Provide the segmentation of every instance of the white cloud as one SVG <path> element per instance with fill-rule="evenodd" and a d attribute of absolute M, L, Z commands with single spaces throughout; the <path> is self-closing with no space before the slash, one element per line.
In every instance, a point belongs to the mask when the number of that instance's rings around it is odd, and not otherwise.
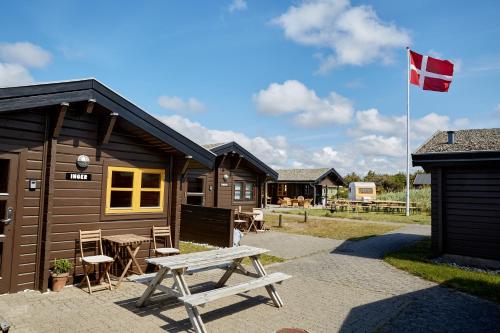
<path fill-rule="evenodd" d="M 15 63 L 27 67 L 40 68 L 46 66 L 50 61 L 52 57 L 50 53 L 39 46 L 33 44 L 28 42 L 18 42 L 14 43 L 0 43 L 0 61 L 8 63 Z"/>
<path fill-rule="evenodd" d="M 357 139 L 356 144 L 357 147 L 363 155 L 382 157 L 384 156 L 389 157 L 399 157 L 404 155 L 405 153 L 402 140 L 400 137 L 390 136 L 392 137 L 385 137 L 377 135 L 372 134 L 370 135 L 364 136 Z"/>
<path fill-rule="evenodd" d="M 163 122 L 199 144 L 227 142 L 236 141 L 267 164 L 276 169 L 287 168 L 333 167 L 341 174 L 346 174 L 355 171 L 359 173 L 364 173 L 371 169 L 387 172 L 395 172 L 404 169 L 404 153 L 401 140 L 393 137 L 387 138 L 380 136 L 365 136 L 339 147 L 328 145 L 323 147 L 309 148 L 296 143 L 291 144 L 285 137 L 279 136 L 268 138 L 259 136 L 251 137 L 243 133 L 229 130 L 213 130 L 179 115 L 157 116 Z"/>
<path fill-rule="evenodd" d="M 40 68 L 45 66 L 51 61 L 51 55 L 49 52 L 38 46 L 28 42 L 17 42 L 15 43 L 0 43 L 0 87 L 16 86 L 30 84 L 35 81 L 27 68 Z"/>
<path fill-rule="evenodd" d="M 247 4 L 245 0 L 233 0 L 231 4 L 228 7 L 228 11 L 232 13 L 233 12 L 237 11 L 241 11 L 247 9 Z"/>
<path fill-rule="evenodd" d="M 379 133 L 401 137 L 406 135 L 406 116 L 392 116 L 388 117 L 383 115 L 376 109 L 370 109 L 356 112 L 356 127 L 350 130 L 352 135 L 359 136 L 368 133 Z M 426 139 L 438 130 L 457 129 L 462 129 L 469 126 L 469 118 L 459 118 L 452 120 L 446 115 L 440 115 L 435 113 L 431 113 L 419 118 L 412 118 L 410 126 L 412 140 L 420 141 Z"/>
<path fill-rule="evenodd" d="M 186 102 L 181 98 L 177 96 L 160 96 L 158 99 L 158 104 L 162 107 L 168 110 L 176 112 L 202 112 L 206 110 L 206 108 L 204 104 L 196 99 L 191 97 Z"/>
<path fill-rule="evenodd" d="M 294 123 L 307 127 L 313 127 L 330 124 L 344 124 L 350 121 L 354 112 L 352 102 L 348 99 L 332 91 L 327 97 L 323 98 L 318 97 L 314 90 L 309 89 L 301 82 L 294 80 L 289 80 L 281 84 L 277 83 L 273 83 L 266 89 L 254 94 L 253 99 L 259 111 L 266 114 L 272 115 L 295 114 L 294 119 Z"/>
<path fill-rule="evenodd" d="M 410 37 L 408 33 L 394 24 L 385 22 L 380 19 L 373 8 L 369 6 L 351 6 L 349 0 L 315 0 L 311 1 L 303 1 L 298 5 L 292 6 L 283 14 L 271 21 L 283 28 L 286 37 L 299 44 L 328 49 L 332 52 L 326 55 L 319 55 L 320 63 L 319 73 L 325 73 L 337 66 L 346 65 L 363 65 L 378 61 L 389 64 L 392 60 L 394 49 L 401 48 L 410 44 Z"/>
<path fill-rule="evenodd" d="M 18 86 L 20 85 L 29 84 L 34 82 L 34 80 L 27 69 L 19 64 L 15 64 L 3 63 L 0 62 L 0 87 Z"/>
<path fill-rule="evenodd" d="M 268 139 L 259 136 L 251 138 L 242 133 L 229 130 L 217 130 L 209 129 L 197 122 L 194 122 L 184 117 L 176 115 L 170 116 L 158 116 L 159 119 L 171 127 L 199 144 L 216 143 L 235 141 L 267 163 L 274 166 L 279 166 L 286 165 L 288 158 L 286 147 L 287 143 L 285 138 L 280 136 Z"/>

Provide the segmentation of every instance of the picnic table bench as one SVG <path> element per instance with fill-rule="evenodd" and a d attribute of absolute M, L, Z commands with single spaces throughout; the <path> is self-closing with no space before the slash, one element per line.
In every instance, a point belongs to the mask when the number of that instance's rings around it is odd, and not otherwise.
<path fill-rule="evenodd" d="M 292 276 L 282 273 L 267 274 L 259 259 L 260 255 L 269 251 L 269 250 L 248 246 L 231 247 L 214 250 L 166 257 L 152 258 L 145 260 L 149 263 L 159 267 L 159 271 L 146 280 L 149 285 L 135 305 L 139 307 L 144 305 L 157 289 L 167 294 L 176 296 L 184 305 L 192 325 L 197 333 L 207 332 L 197 307 L 215 300 L 262 287 L 265 287 L 272 301 L 278 308 L 283 306 L 283 302 L 277 292 L 274 284 L 290 278 Z M 192 295 L 184 275 L 198 271 L 216 268 L 222 268 L 225 272 L 216 284 L 217 289 L 193 294 Z M 230 286 L 224 286 L 234 272 L 240 272 L 253 278 L 249 281 Z M 241 264 L 242 260 L 246 257 L 250 258 L 256 273 L 248 272 Z M 165 278 L 173 278 L 175 284 L 171 288 L 160 284 Z"/>

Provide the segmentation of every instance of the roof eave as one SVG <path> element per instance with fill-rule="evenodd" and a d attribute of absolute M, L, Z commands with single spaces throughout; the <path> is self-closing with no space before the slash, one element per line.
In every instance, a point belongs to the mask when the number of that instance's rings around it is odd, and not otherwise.
<path fill-rule="evenodd" d="M 210 151 L 202 147 L 171 128 L 107 87 L 94 79 L 78 80 L 28 86 L 5 88 L 0 89 L 0 112 L 4 112 L 32 108 L 54 105 L 64 102 L 77 102 L 95 99 L 97 103 L 110 110 L 119 114 L 119 116 L 171 146 L 184 154 L 191 156 L 195 160 L 209 168 L 213 168 L 216 156 Z"/>

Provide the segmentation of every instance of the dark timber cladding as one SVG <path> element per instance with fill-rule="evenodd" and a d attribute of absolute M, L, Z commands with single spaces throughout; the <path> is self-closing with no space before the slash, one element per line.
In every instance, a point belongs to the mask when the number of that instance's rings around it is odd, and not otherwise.
<path fill-rule="evenodd" d="M 211 169 L 216 156 L 192 142 L 93 79 L 31 86 L 0 89 L 0 220 L 8 215 L 8 207 L 15 210 L 13 224 L 0 226 L 1 265 L 0 292 L 12 292 L 28 289 L 47 289 L 51 261 L 56 258 L 68 258 L 76 264 L 73 277 L 77 278 L 81 272 L 77 239 L 79 230 L 103 229 L 103 235 L 131 233 L 150 237 L 152 225 L 172 225 L 175 245 L 179 241 L 182 193 L 181 184 L 181 171 L 188 155 L 192 164 Z M 137 210 L 109 211 L 109 167 L 145 172 L 157 172 L 162 181 L 157 190 L 141 191 L 139 197 L 159 202 L 158 208 L 142 210 L 142 200 Z M 86 155 L 90 161 L 86 169 L 75 164 L 80 155 Z M 143 258 L 149 255 L 147 246 L 143 246 L 138 256 L 144 266 Z M 70 178 L 67 174 L 88 174 L 90 177 Z"/>
<path fill-rule="evenodd" d="M 450 133 L 438 132 L 412 155 L 414 166 L 421 166 L 432 175 L 432 243 L 433 251 L 436 255 L 447 254 L 495 260 L 500 260 L 500 131 L 496 129 L 480 129 L 459 131 Z"/>
<path fill-rule="evenodd" d="M 183 202 L 190 205 L 205 206 L 198 209 L 192 208 L 197 212 L 201 209 L 208 216 L 221 215 L 223 211 L 235 212 L 235 210 L 250 211 L 254 208 L 265 206 L 265 183 L 270 180 L 276 180 L 277 175 L 275 171 L 237 143 L 230 142 L 204 145 L 205 148 L 213 152 L 217 157 L 215 163 L 214 170 L 188 165 L 182 186 L 184 195 Z M 181 240 L 198 241 L 215 245 L 226 244 L 232 244 L 232 233 L 221 232 L 205 228 L 208 232 L 201 233 L 197 223 L 206 224 L 206 222 L 196 221 L 184 222 L 184 216 L 189 216 L 193 214 L 185 214 L 183 209 L 183 222 L 181 230 Z M 229 223 L 232 218 L 225 222 L 219 221 L 215 222 L 220 230 L 220 223 L 224 225 L 223 230 Z M 222 235 L 224 240 L 219 240 Z"/>

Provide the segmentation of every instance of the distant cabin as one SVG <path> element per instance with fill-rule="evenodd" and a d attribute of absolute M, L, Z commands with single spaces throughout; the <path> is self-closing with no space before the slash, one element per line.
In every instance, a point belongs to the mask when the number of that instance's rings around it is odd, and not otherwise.
<path fill-rule="evenodd" d="M 270 181 L 267 187 L 267 191 L 266 202 L 273 204 L 278 204 L 284 198 L 295 199 L 301 197 L 307 200 L 310 200 L 313 205 L 325 205 L 336 198 L 339 186 L 345 186 L 344 180 L 334 168 L 318 168 L 316 169 L 287 169 L 277 170 L 278 176 L 277 181 Z"/>
<path fill-rule="evenodd" d="M 432 249 L 435 255 L 444 255 L 451 256 L 460 260 L 490 264 L 493 259 L 496 265 L 500 265 L 500 129 L 472 129 L 455 131 L 440 131 L 433 136 L 412 155 L 413 165 L 423 167 L 425 171 L 431 174 L 432 222 Z"/>
<path fill-rule="evenodd" d="M 351 182 L 349 185 L 349 200 L 365 201 L 376 200 L 376 184 L 373 182 Z"/>

